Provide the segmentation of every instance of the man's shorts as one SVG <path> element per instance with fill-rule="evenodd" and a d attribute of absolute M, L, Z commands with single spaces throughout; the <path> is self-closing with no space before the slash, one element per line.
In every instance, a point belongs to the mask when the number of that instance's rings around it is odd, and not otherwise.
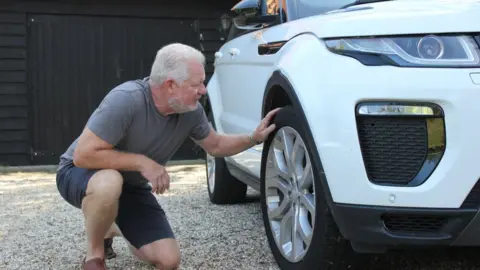
<path fill-rule="evenodd" d="M 116 222 L 123 235 L 134 247 L 138 249 L 145 245 L 161 239 L 170 238 L 174 238 L 174 234 L 164 211 L 161 207 L 152 193 L 150 185 L 142 186 L 133 186 L 128 184 L 124 181 L 121 195 L 119 199 L 119 207 Z M 92 170 L 75 167 L 73 163 L 57 171 L 57 188 L 60 194 L 68 203 L 77 208 L 81 209 L 81 203 L 86 193 L 87 185 L 89 180 L 97 170 Z"/>

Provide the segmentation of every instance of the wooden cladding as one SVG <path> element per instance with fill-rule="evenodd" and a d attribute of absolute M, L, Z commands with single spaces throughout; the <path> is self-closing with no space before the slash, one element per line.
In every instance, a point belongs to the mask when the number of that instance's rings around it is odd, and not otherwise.
<path fill-rule="evenodd" d="M 29 124 L 28 111 L 29 105 L 27 91 L 27 66 L 26 15 L 23 13 L 7 12 L 0 12 L 0 165 L 25 165 L 29 164 L 29 150 L 30 146 L 29 139 Z"/>
<path fill-rule="evenodd" d="M 206 55 L 207 82 L 214 72 L 214 54 L 225 41 L 220 30 L 220 16 L 231 8 L 237 1 L 217 1 L 199 2 L 187 0 L 190 4 L 174 2 L 178 5 L 170 5 L 156 1 L 142 0 L 126 4 L 107 3 L 101 0 L 92 4 L 87 5 L 66 1 L 13 1 L 9 3 L 0 3 L 0 165 L 25 165 L 58 164 L 59 157 L 80 133 L 93 110 L 111 88 L 126 80 L 140 78 L 148 75 L 156 50 L 167 43 L 182 42 L 198 48 Z M 203 153 L 189 140 L 172 159 L 198 158 Z"/>

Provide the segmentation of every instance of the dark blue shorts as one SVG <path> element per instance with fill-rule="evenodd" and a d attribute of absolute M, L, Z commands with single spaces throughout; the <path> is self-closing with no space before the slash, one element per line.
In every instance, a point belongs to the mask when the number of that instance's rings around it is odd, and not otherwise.
<path fill-rule="evenodd" d="M 152 193 L 150 186 L 134 186 L 124 183 L 119 201 L 118 215 L 115 221 L 124 236 L 134 247 L 138 249 L 145 245 L 161 239 L 170 238 L 175 238 L 174 234 L 165 213 Z M 57 188 L 60 194 L 68 203 L 77 208 L 81 209 L 81 203 L 86 193 L 87 185 L 89 180 L 96 170 L 92 170 L 75 167 L 73 163 L 57 171 Z"/>

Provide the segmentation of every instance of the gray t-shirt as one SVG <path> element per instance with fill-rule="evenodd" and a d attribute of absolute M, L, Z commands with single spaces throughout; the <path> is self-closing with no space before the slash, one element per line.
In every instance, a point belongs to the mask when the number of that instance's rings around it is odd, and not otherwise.
<path fill-rule="evenodd" d="M 191 112 L 166 116 L 161 115 L 157 110 L 154 104 L 147 78 L 140 80 L 128 81 L 116 87 L 108 93 L 99 106 L 90 117 L 86 126 L 99 137 L 114 146 L 118 150 L 133 153 L 142 154 L 163 165 L 173 156 L 178 149 L 189 137 L 199 141 L 206 138 L 210 131 L 210 127 L 202 105 L 198 103 L 197 109 Z M 143 185 L 149 182 L 138 172 L 131 172 L 121 171 L 126 183 Z M 60 158 L 59 170 L 73 162 L 72 158 L 78 139 L 78 137 Z"/>

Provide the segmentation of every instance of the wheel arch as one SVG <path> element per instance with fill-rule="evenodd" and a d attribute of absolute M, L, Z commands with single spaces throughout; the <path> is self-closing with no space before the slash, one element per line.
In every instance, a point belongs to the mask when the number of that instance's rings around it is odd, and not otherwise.
<path fill-rule="evenodd" d="M 270 111 L 276 108 L 281 107 L 288 105 L 292 105 L 294 109 L 298 109 L 303 111 L 301 107 L 300 102 L 292 86 L 280 70 L 275 70 L 269 79 L 267 83 L 263 97 L 262 108 L 261 112 L 262 114 L 262 118 Z"/>
<path fill-rule="evenodd" d="M 276 70 L 269 79 L 264 93 L 264 97 L 262 105 L 262 118 L 272 109 L 289 105 L 301 115 L 307 137 L 306 139 L 310 145 L 316 145 L 313 135 L 311 131 L 309 122 L 306 116 L 304 109 L 296 92 L 289 80 L 280 70 Z M 310 149 L 313 155 L 311 158 L 315 160 L 315 164 L 319 164 L 320 180 L 328 206 L 340 230 L 343 232 L 341 223 L 343 223 L 341 219 L 337 217 L 335 209 L 336 209 L 333 199 L 323 167 L 323 165 L 317 147 Z"/>

